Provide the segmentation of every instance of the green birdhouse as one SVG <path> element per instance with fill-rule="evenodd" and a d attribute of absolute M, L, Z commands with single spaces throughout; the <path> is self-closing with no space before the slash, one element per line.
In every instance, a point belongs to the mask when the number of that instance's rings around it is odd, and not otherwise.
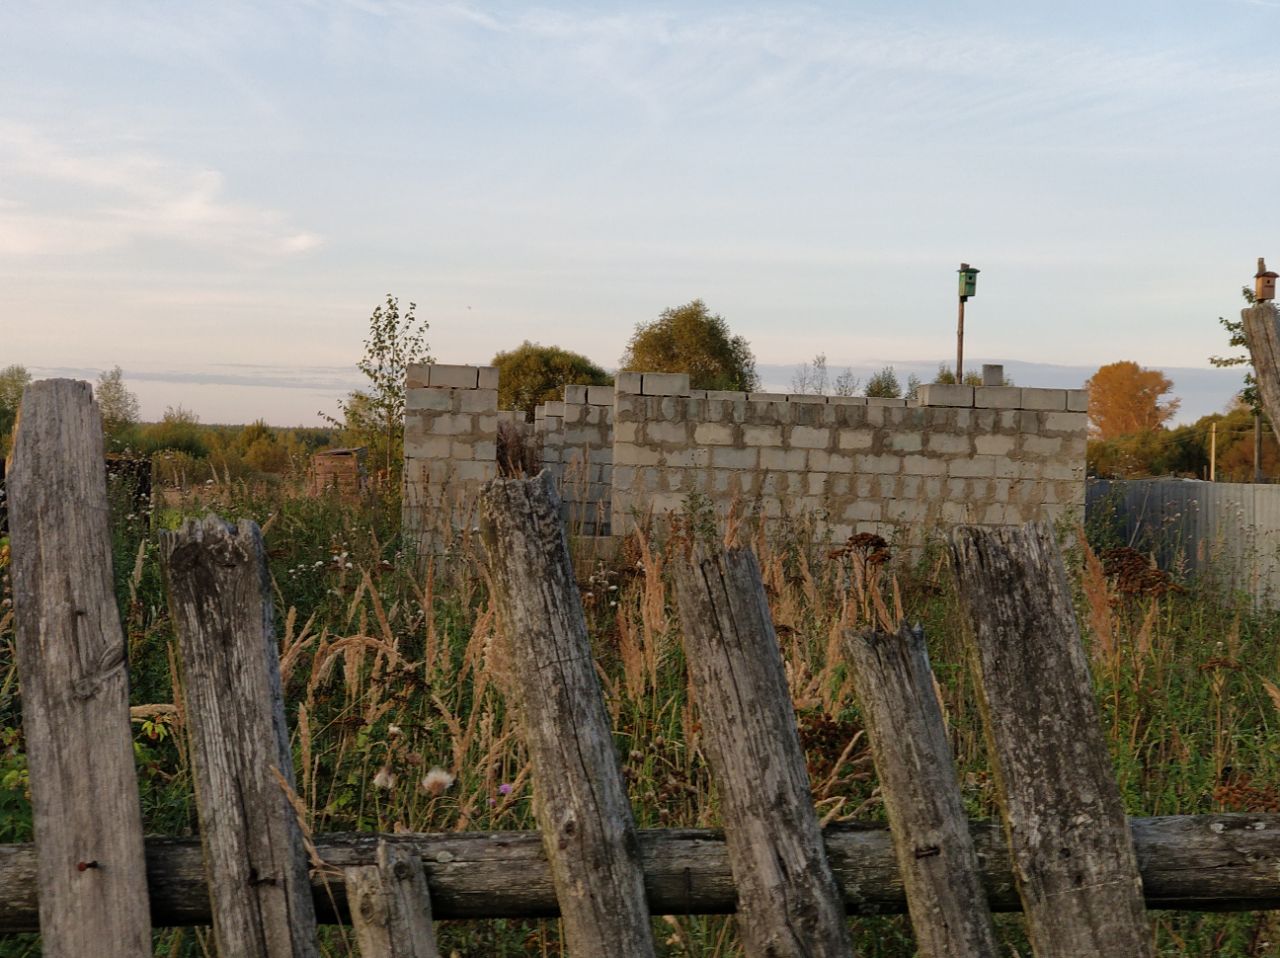
<path fill-rule="evenodd" d="M 976 278 L 980 270 L 971 266 L 966 263 L 962 263 L 958 271 L 959 277 L 959 295 L 963 301 L 970 297 L 976 295 Z"/>

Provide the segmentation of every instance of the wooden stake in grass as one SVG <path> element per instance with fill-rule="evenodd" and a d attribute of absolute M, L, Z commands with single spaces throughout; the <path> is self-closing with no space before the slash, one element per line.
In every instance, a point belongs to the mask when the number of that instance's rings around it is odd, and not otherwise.
<path fill-rule="evenodd" d="M 490 561 L 493 595 L 499 624 L 510 652 L 525 735 L 534 769 L 535 811 L 552 872 L 569 950 L 574 956 L 652 956 L 654 948 L 634 820 L 622 779 L 562 525 L 560 503 L 548 471 L 533 479 L 496 479 L 486 484 L 481 495 L 482 532 Z"/>
<path fill-rule="evenodd" d="M 846 648 L 854 667 L 854 683 L 862 706 L 920 955 L 924 958 L 993 958 L 1000 954 L 974 848 L 936 695 L 923 632 L 903 626 L 895 633 L 870 631 L 846 636 Z"/>
<path fill-rule="evenodd" d="M 181 650 L 185 711 L 192 749 L 197 804 L 219 954 L 258 958 L 310 958 L 317 955 L 316 926 L 304 839 L 290 796 L 294 789 L 293 767 L 283 703 L 270 588 L 261 533 L 249 519 L 232 526 L 212 515 L 202 521 L 190 520 L 180 531 L 162 534 L 162 546 L 172 614 Z"/>
<path fill-rule="evenodd" d="M 971 638 L 971 653 L 1013 864 L 1037 958 L 1092 958 L 1101 954 L 1139 958 L 1155 954 L 1135 852 L 1096 709 L 1093 688 L 1062 563 L 1050 528 L 1042 523 L 1018 528 L 961 527 L 952 534 L 952 557 Z"/>
<path fill-rule="evenodd" d="M 409 847 L 380 841 L 377 848 L 377 864 L 345 868 L 344 876 L 349 908 L 358 943 L 360 958 L 438 958 L 439 954 L 434 934 L 429 893 L 421 861 Z"/>
<path fill-rule="evenodd" d="M 675 569 L 675 582 L 693 693 L 703 726 L 702 737 L 721 802 L 729 857 L 738 894 L 738 925 L 747 955 L 773 958 L 843 956 L 852 954 L 843 901 L 827 858 L 814 807 L 785 672 L 755 555 L 747 549 L 710 550 L 695 547 L 693 557 Z"/>
<path fill-rule="evenodd" d="M 23 720 L 38 860 L 39 907 L 43 954 L 55 956 L 144 956 L 152 953 L 141 813 L 130 724 L 124 638 L 114 597 L 101 417 L 87 382 L 46 379 L 25 389 L 8 477 L 9 510 L 17 660 L 22 688 Z"/>

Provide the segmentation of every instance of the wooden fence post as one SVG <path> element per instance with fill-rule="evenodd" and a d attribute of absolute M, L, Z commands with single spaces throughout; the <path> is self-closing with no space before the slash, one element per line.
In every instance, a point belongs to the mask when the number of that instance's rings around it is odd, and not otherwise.
<path fill-rule="evenodd" d="M 872 631 L 846 636 L 846 648 L 854 667 L 853 679 L 865 719 L 920 955 L 924 958 L 996 958 L 1000 953 L 956 776 L 953 754 L 947 741 L 942 715 L 935 693 L 924 633 L 904 626 L 893 634 Z"/>
<path fill-rule="evenodd" d="M 848 956 L 852 951 L 844 905 L 827 858 L 814 808 L 785 673 L 756 558 L 746 549 L 704 551 L 696 546 L 692 559 L 675 564 L 675 585 L 693 694 L 702 724 L 702 737 L 720 798 L 730 862 L 738 894 L 738 925 L 746 953 L 770 958 Z"/>
<path fill-rule="evenodd" d="M 961 527 L 952 534 L 952 558 L 969 627 L 972 659 L 1014 867 L 1037 958 L 1091 958 L 1098 955 L 1151 956 L 1155 952 L 1134 849 L 1095 704 L 1094 692 L 1064 570 L 1049 526 L 1038 523 L 1018 528 Z"/>
<path fill-rule="evenodd" d="M 499 623 L 511 655 L 524 731 L 534 769 L 535 812 L 550 865 L 571 955 L 653 956 L 654 946 L 633 815 L 621 776 L 563 528 L 559 501 L 549 471 L 531 479 L 495 479 L 485 484 L 481 496 L 481 527 L 491 567 L 491 583 Z"/>
<path fill-rule="evenodd" d="M 39 909 L 44 954 L 56 956 L 145 956 L 152 952 L 142 823 L 129 714 L 126 648 L 114 596 L 101 418 L 88 383 L 63 379 L 38 382 L 25 389 L 8 476 L 12 578 L 16 621 L 16 642 L 38 862 Z"/>
<path fill-rule="evenodd" d="M 189 520 L 180 531 L 161 535 L 172 617 L 180 644 L 184 695 L 202 841 L 219 953 L 244 958 L 307 958 L 317 955 L 316 924 L 302 831 L 285 785 L 293 789 L 293 765 L 284 713 L 270 589 L 261 534 L 256 524 L 246 519 L 233 527 L 213 515 L 201 521 Z"/>
<path fill-rule="evenodd" d="M 378 844 L 376 864 L 346 868 L 344 873 L 348 904 L 361 958 L 439 958 L 433 925 L 429 892 L 421 860 L 410 848 L 381 840 Z"/>

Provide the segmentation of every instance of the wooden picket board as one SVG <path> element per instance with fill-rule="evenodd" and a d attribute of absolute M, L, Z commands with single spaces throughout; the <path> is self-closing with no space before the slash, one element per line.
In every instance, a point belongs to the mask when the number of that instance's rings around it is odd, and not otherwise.
<path fill-rule="evenodd" d="M 561 504 L 548 471 L 532 479 L 496 479 L 486 483 L 481 494 L 481 528 L 491 568 L 491 590 L 505 647 L 510 656 L 518 708 L 533 767 L 535 811 L 555 886 L 569 952 L 576 956 L 653 956 L 654 945 L 634 820 L 625 788 L 595 666 L 561 517 Z"/>
<path fill-rule="evenodd" d="M 350 867 L 344 870 L 347 900 L 361 958 L 439 958 L 432 919 L 430 896 L 421 860 L 408 847 L 383 840 L 378 843 L 376 864 Z"/>
<path fill-rule="evenodd" d="M 808 777 L 780 651 L 755 555 L 748 549 L 707 549 L 699 544 L 687 562 L 676 564 L 674 577 L 693 697 L 702 725 L 702 740 L 720 799 L 727 846 L 737 892 L 737 922 L 746 955 L 770 958 L 848 956 L 852 951 L 843 902 L 826 854 L 810 791 Z"/>
<path fill-rule="evenodd" d="M 17 660 L 22 689 L 23 719 L 38 859 L 37 875 L 43 954 L 55 956 L 150 956 L 152 948 L 141 810 L 130 727 L 125 643 L 114 595 L 101 418 L 88 383 L 61 379 L 36 382 L 25 389 L 7 480 Z"/>
<path fill-rule="evenodd" d="M 1051 528 L 1040 522 L 1018 528 L 962 527 L 954 531 L 950 546 L 961 600 L 966 611 L 971 653 L 1001 806 L 1029 932 L 1037 958 L 1093 958 L 1098 955 L 1150 956 L 1155 953 L 1152 931 L 1144 909 L 1141 876 L 1095 704 L 1093 688 L 1065 574 Z"/>
<path fill-rule="evenodd" d="M 294 789 L 293 767 L 284 712 L 270 588 L 261 533 L 255 523 L 243 519 L 234 527 L 213 515 L 201 520 L 190 520 L 177 532 L 162 534 L 162 553 L 169 589 L 171 613 L 180 644 L 186 723 L 190 739 L 197 805 L 213 914 L 214 934 L 221 954 L 246 958 L 311 958 L 317 956 L 316 923 L 302 831 L 286 788 Z"/>
<path fill-rule="evenodd" d="M 846 636 L 845 647 L 854 667 L 853 678 L 867 728 L 919 952 L 922 958 L 996 958 L 1001 954 L 956 776 L 955 765 L 935 691 L 923 631 L 902 625 L 896 633 L 869 631 Z"/>

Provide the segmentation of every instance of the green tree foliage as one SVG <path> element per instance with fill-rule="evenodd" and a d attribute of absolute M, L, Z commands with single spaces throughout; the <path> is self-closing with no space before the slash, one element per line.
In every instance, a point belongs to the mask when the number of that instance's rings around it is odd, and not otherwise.
<path fill-rule="evenodd" d="M 364 355 L 357 365 L 370 382 L 367 389 L 353 392 L 340 405 L 344 421 L 340 422 L 329 416 L 324 417 L 334 424 L 344 428 L 348 440 L 369 446 L 371 462 L 382 464 L 388 477 L 397 475 L 402 464 L 406 374 L 409 365 L 433 362 L 424 339 L 430 324 L 415 317 L 416 304 L 410 302 L 406 311 L 401 312 L 397 298 L 388 293 L 385 303 L 375 308 L 369 320 L 369 334 L 364 343 Z"/>
<path fill-rule="evenodd" d="M 1257 414 L 1262 415 L 1261 399 L 1252 367 L 1243 319 L 1229 320 L 1220 316 L 1218 322 L 1227 330 L 1229 347 L 1245 349 L 1245 352 L 1226 356 L 1212 356 L 1208 359 L 1215 367 L 1228 367 L 1246 365 L 1251 368 L 1243 376 L 1244 386 L 1240 395 L 1243 402 Z M 1252 305 L 1255 301 L 1255 295 L 1253 290 L 1246 286 L 1241 289 L 1242 296 L 1246 303 Z"/>
<path fill-rule="evenodd" d="M 117 366 L 100 374 L 94 392 L 102 417 L 103 429 L 108 448 L 122 448 L 129 445 L 135 434 L 135 428 L 139 420 L 139 401 L 124 383 L 121 367 Z"/>
<path fill-rule="evenodd" d="M 887 366 L 871 376 L 866 385 L 865 396 L 869 398 L 902 398 L 902 388 L 893 366 Z"/>
<path fill-rule="evenodd" d="M 710 313 L 703 300 L 696 299 L 682 306 L 666 309 L 654 322 L 638 324 L 621 360 L 621 370 L 688 373 L 692 389 L 751 390 L 760 387 L 754 357 L 744 337 L 731 335 L 727 323 L 720 315 Z"/>
<path fill-rule="evenodd" d="M 498 403 L 500 408 L 523 410 L 531 419 L 535 407 L 541 403 L 562 398 L 562 386 L 568 384 L 591 385 L 610 385 L 614 381 L 612 376 L 585 356 L 554 346 L 544 346 L 527 340 L 514 350 L 496 353 L 491 364 L 499 369 Z"/>
<path fill-rule="evenodd" d="M 139 429 L 138 444 L 141 451 L 149 455 L 170 451 L 185 453 L 196 458 L 204 458 L 210 453 L 204 432 L 199 424 L 199 416 L 180 405 L 168 407 L 159 423 L 151 423 Z"/>
<path fill-rule="evenodd" d="M 31 376 L 23 366 L 15 364 L 0 369 L 0 455 L 8 452 L 11 433 L 14 425 L 24 388 L 31 380 Z"/>
<path fill-rule="evenodd" d="M 940 364 L 932 382 L 938 384 L 954 385 L 956 381 L 954 371 L 945 364 Z M 980 387 L 984 384 L 981 373 L 970 371 L 964 374 L 962 385 Z M 1013 385 L 1012 381 L 1005 377 L 1002 385 Z"/>

